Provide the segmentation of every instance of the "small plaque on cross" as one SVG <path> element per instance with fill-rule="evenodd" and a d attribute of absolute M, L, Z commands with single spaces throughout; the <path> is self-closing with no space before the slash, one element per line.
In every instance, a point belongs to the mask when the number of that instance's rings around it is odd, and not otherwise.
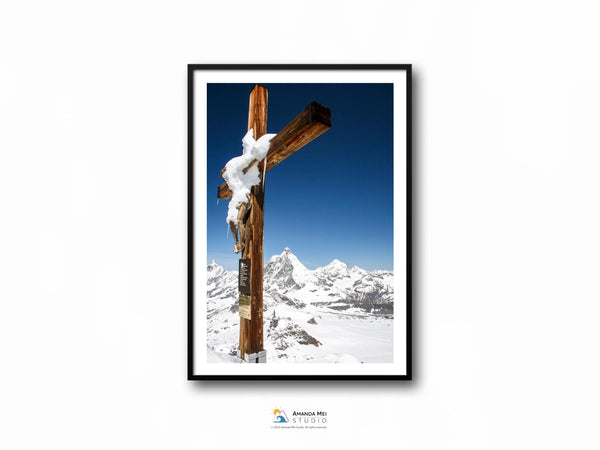
<path fill-rule="evenodd" d="M 240 259 L 239 264 L 239 276 L 238 289 L 241 294 L 249 295 L 251 294 L 250 285 L 250 277 L 251 259 Z"/>
<path fill-rule="evenodd" d="M 251 296 L 249 295 L 239 294 L 239 316 L 245 319 L 250 320 L 251 320 Z"/>
<path fill-rule="evenodd" d="M 240 259 L 239 264 L 239 280 L 238 284 L 239 296 L 239 316 L 245 319 L 251 320 L 251 288 L 250 277 L 251 259 Z"/>

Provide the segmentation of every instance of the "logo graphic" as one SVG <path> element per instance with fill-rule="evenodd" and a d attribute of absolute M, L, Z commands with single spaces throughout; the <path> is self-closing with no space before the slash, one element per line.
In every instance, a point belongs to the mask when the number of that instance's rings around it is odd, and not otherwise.
<path fill-rule="evenodd" d="M 273 423 L 287 423 L 290 421 L 289 420 L 284 410 L 275 409 L 273 412 Z"/>

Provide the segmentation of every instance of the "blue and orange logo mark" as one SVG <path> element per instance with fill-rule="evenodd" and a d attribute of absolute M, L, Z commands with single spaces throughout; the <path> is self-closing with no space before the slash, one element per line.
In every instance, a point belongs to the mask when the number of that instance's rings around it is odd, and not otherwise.
<path fill-rule="evenodd" d="M 273 412 L 273 423 L 288 423 L 289 421 L 287 416 L 284 410 L 275 409 Z"/>

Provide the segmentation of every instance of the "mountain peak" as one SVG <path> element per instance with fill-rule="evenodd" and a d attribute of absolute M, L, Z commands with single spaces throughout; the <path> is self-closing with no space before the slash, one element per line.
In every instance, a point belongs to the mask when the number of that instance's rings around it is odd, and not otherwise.
<path fill-rule="evenodd" d="M 280 284 L 286 287 L 302 287 L 312 279 L 312 274 L 298 259 L 287 246 L 280 255 L 273 255 L 265 266 L 264 275 L 264 285 Z"/>
<path fill-rule="evenodd" d="M 297 259 L 290 249 L 287 246 L 281 254 L 276 254 L 272 255 L 268 262 L 269 263 L 286 259 Z"/>
<path fill-rule="evenodd" d="M 225 269 L 218 264 L 215 260 L 212 260 L 207 266 L 207 271 L 209 275 L 209 277 L 216 276 L 225 272 Z"/>
<path fill-rule="evenodd" d="M 333 268 L 347 269 L 347 265 L 337 259 L 335 259 L 329 263 L 326 267 Z"/>

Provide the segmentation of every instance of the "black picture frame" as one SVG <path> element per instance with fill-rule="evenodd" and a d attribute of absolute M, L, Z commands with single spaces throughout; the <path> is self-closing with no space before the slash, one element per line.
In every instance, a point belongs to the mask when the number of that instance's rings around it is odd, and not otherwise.
<path fill-rule="evenodd" d="M 187 208 L 188 213 L 187 228 L 188 251 L 187 256 L 187 300 L 188 306 L 187 329 L 187 380 L 413 380 L 413 358 L 412 279 L 413 275 L 412 264 L 412 239 L 413 187 L 412 164 L 413 160 L 412 149 L 412 64 L 189 64 L 187 68 L 187 185 L 188 189 Z M 194 253 L 195 237 L 195 134 L 195 91 L 194 74 L 200 71 L 214 72 L 219 71 L 401 71 L 406 73 L 406 121 L 405 125 L 406 147 L 406 273 L 406 302 L 406 334 L 405 338 L 406 348 L 405 373 L 391 374 L 289 374 L 283 375 L 259 374 L 255 375 L 241 374 L 208 374 L 195 372 L 195 323 L 194 318 L 197 287 L 194 278 L 196 261 Z"/>

